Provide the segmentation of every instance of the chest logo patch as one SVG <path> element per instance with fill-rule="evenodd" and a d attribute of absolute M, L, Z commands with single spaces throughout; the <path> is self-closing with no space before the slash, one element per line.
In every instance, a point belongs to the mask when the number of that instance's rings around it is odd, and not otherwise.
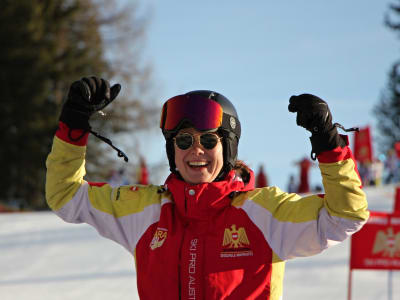
<path fill-rule="evenodd" d="M 220 256 L 223 257 L 232 257 L 251 256 L 254 254 L 250 247 L 250 242 L 248 238 L 244 227 L 240 227 L 237 229 L 235 224 L 232 224 L 230 228 L 225 228 L 222 246 L 222 250 Z"/>
<path fill-rule="evenodd" d="M 157 228 L 157 229 L 150 244 L 150 248 L 153 250 L 162 246 L 167 237 L 167 234 L 168 230 L 164 228 Z"/>

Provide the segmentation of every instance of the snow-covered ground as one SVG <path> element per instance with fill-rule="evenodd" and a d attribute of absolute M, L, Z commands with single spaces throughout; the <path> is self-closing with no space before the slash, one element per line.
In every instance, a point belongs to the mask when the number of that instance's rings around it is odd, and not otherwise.
<path fill-rule="evenodd" d="M 89 225 L 73 225 L 65 223 L 50 212 L 0 214 L 0 300 L 74 300 L 78 299 L 105 300 L 129 300 L 138 299 L 133 257 L 120 246 L 111 241 L 101 238 Z M 347 299 L 347 291 L 349 252 L 349 242 L 347 241 L 314 257 L 297 259 L 287 262 L 284 286 L 284 300 L 308 300 L 319 299 L 330 300 Z M 355 270 L 353 274 L 353 300 L 372 300 L 387 299 L 388 271 L 361 271 Z M 366 188 L 370 210 L 391 211 L 394 197 L 394 186 L 387 186 L 383 188 Z M 393 272 L 393 300 L 400 299 L 400 272 Z"/>

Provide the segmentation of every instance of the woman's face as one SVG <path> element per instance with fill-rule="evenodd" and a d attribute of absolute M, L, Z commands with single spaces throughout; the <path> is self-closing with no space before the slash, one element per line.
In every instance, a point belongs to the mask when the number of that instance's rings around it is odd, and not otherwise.
<path fill-rule="evenodd" d="M 180 149 L 174 141 L 175 157 L 175 164 L 180 174 L 185 181 L 192 184 L 213 182 L 220 172 L 223 166 L 223 146 L 219 138 L 215 147 L 211 149 L 207 149 L 202 145 L 200 143 L 200 135 L 205 134 L 193 128 L 186 128 L 181 130 L 180 130 L 177 136 L 184 133 L 188 133 L 194 136 L 194 142 L 192 146 L 185 150 Z"/>

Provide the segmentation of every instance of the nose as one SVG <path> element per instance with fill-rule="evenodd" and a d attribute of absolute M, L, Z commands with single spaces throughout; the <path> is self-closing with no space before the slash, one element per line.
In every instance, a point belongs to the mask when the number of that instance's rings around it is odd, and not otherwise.
<path fill-rule="evenodd" d="M 193 144 L 191 148 L 192 153 L 197 154 L 202 154 L 204 153 L 204 149 L 200 142 L 200 136 L 194 136 L 194 139 Z"/>

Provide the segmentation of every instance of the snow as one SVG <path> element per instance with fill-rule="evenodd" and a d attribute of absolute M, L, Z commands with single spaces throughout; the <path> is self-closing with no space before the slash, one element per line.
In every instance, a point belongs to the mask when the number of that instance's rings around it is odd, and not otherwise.
<path fill-rule="evenodd" d="M 76 225 L 65 223 L 51 212 L 0 214 L 0 300 L 40 300 L 47 299 L 58 300 L 87 299 L 100 300 L 111 299 L 128 300 L 138 299 L 136 288 L 136 279 L 133 257 L 122 246 L 101 237 L 89 225 Z M 300 258 L 288 261 L 285 274 L 283 300 L 319 299 L 330 300 L 347 299 L 347 292 L 349 252 L 350 241 L 346 242 L 327 250 L 323 253 L 309 258 Z M 388 299 L 388 271 L 354 270 L 352 282 L 352 299 L 369 300 Z M 392 211 L 395 187 L 390 185 L 379 188 L 365 188 L 371 210 Z M 400 299 L 400 272 L 393 272 L 393 299 Z"/>

